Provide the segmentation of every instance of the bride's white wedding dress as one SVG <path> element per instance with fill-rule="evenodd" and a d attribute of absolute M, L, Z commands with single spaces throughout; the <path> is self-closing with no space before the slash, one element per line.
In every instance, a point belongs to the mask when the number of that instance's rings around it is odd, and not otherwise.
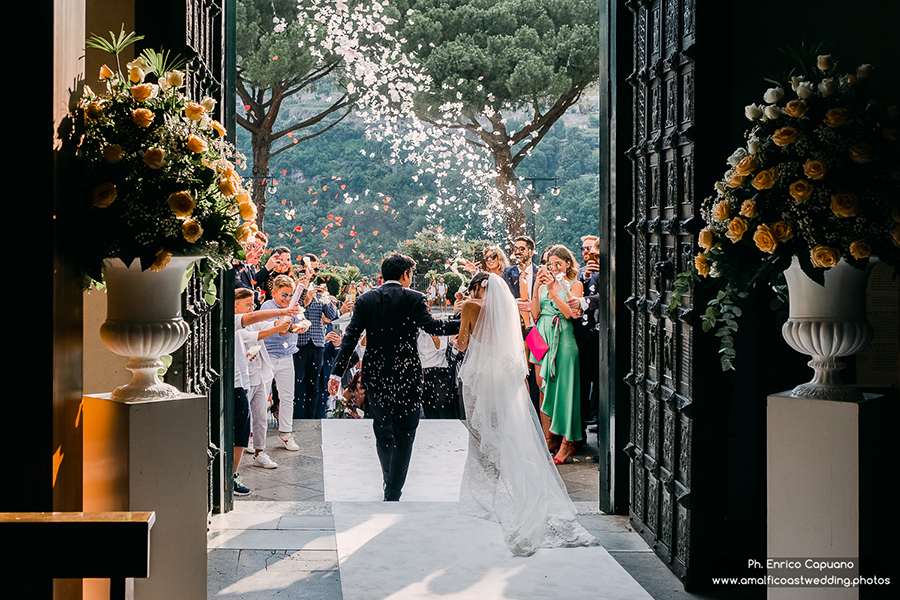
<path fill-rule="evenodd" d="M 493 273 L 489 278 L 481 310 L 468 344 L 460 374 L 468 428 L 470 432 L 468 452 L 460 493 L 460 511 L 465 514 L 500 522 L 507 545 L 515 555 L 529 556 L 541 547 L 549 548 L 594 545 L 599 542 L 576 521 L 576 510 L 548 451 L 538 418 L 531 403 L 525 383 L 527 371 L 517 307 L 504 280 Z"/>

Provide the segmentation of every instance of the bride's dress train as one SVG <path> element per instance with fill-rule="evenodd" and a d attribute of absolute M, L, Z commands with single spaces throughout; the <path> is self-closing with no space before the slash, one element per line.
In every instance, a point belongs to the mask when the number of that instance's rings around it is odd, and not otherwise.
<path fill-rule="evenodd" d="M 527 371 L 516 305 L 503 279 L 491 274 L 480 313 L 468 345 L 465 360 L 460 372 L 468 427 L 470 432 L 468 452 L 460 493 L 460 511 L 465 514 L 500 522 L 507 545 L 515 555 L 529 556 L 541 547 L 549 548 L 593 545 L 599 542 L 577 522 L 575 508 L 547 449 L 538 418 L 532 406 L 525 384 Z"/>

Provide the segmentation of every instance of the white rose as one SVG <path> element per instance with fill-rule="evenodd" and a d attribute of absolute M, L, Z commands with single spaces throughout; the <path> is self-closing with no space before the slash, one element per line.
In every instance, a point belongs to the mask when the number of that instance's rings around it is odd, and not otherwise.
<path fill-rule="evenodd" d="M 748 155 L 747 151 L 742 148 L 738 148 L 728 159 L 728 163 L 733 167 L 737 165 L 740 161 Z"/>
<path fill-rule="evenodd" d="M 799 98 L 804 99 L 810 98 L 814 95 L 815 91 L 814 85 L 810 82 L 804 81 L 799 84 L 796 91 Z"/>
<path fill-rule="evenodd" d="M 753 139 L 748 142 L 747 148 L 749 153 L 753 155 L 758 154 L 761 149 L 762 144 L 758 139 Z"/>
<path fill-rule="evenodd" d="M 817 68 L 822 71 L 828 71 L 834 68 L 835 64 L 833 60 L 831 54 L 827 55 L 819 55 L 817 58 Z"/>
<path fill-rule="evenodd" d="M 864 79 L 869 77 L 874 67 L 870 64 L 864 64 L 859 66 L 857 70 L 857 76 Z"/>
<path fill-rule="evenodd" d="M 806 76 L 792 76 L 791 79 L 791 85 L 794 92 L 798 92 L 798 88 L 801 83 L 806 81 Z"/>
<path fill-rule="evenodd" d="M 763 113 L 762 109 L 754 103 L 745 107 L 745 115 L 747 119 L 752 121 L 757 120 L 762 117 Z"/>
<path fill-rule="evenodd" d="M 718 194 L 718 195 L 723 196 L 724 196 L 726 192 L 726 188 L 724 184 L 720 181 L 717 181 L 714 186 L 714 188 Z"/>
<path fill-rule="evenodd" d="M 769 88 L 764 95 L 764 100 L 769 103 L 773 104 L 777 102 L 783 98 L 784 94 L 784 90 L 780 87 L 776 87 L 774 88 Z"/>
<path fill-rule="evenodd" d="M 778 107 L 774 105 L 767 105 L 764 110 L 766 118 L 770 120 L 775 120 L 779 118 L 782 114 L 782 110 Z"/>
<path fill-rule="evenodd" d="M 216 104 L 216 100 L 210 97 L 205 97 L 200 101 L 200 105 L 204 107 L 208 113 L 214 110 Z"/>
<path fill-rule="evenodd" d="M 837 84 L 833 78 L 822 79 L 822 82 L 819 83 L 818 88 L 821 94 L 826 97 L 834 94 L 837 90 Z"/>

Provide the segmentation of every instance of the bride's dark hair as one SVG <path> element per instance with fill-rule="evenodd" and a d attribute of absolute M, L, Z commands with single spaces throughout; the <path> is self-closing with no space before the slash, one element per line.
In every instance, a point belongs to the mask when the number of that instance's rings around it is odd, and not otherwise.
<path fill-rule="evenodd" d="M 468 286 L 468 291 L 471 292 L 475 289 L 476 286 L 480 286 L 483 282 L 489 278 L 489 274 L 484 272 L 479 272 L 473 277 Z"/>

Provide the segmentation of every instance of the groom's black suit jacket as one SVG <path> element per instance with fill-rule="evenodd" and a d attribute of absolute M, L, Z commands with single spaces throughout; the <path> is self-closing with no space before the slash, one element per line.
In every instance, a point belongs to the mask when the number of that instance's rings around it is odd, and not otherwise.
<path fill-rule="evenodd" d="M 343 338 L 340 351 L 331 375 L 342 376 L 355 356 L 355 349 L 362 333 L 366 332 L 366 344 L 362 369 L 362 383 L 366 390 L 390 397 L 398 404 L 417 404 L 421 398 L 422 388 L 422 369 L 417 347 L 417 335 L 419 327 L 432 335 L 452 335 L 458 333 L 460 322 L 437 320 L 433 318 L 421 293 L 404 287 L 398 283 L 388 282 L 380 287 L 359 296 L 354 307 L 354 312 Z"/>

